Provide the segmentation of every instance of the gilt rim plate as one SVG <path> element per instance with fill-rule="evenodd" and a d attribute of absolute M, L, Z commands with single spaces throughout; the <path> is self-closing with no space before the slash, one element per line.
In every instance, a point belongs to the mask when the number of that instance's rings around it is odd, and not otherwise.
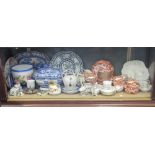
<path fill-rule="evenodd" d="M 78 56 L 75 52 L 71 51 L 59 51 L 61 52 L 57 52 L 53 57 L 50 62 L 53 68 L 55 68 L 61 70 L 63 72 L 70 71 L 74 73 L 82 73 L 84 69 L 83 64 L 83 62 L 79 55 Z"/>

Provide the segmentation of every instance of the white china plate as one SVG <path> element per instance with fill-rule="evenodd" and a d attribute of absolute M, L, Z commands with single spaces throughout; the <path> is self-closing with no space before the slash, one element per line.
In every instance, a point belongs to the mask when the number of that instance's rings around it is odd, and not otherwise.
<path fill-rule="evenodd" d="M 70 71 L 74 73 L 79 73 L 83 72 L 84 69 L 82 59 L 75 53 L 71 51 L 60 51 L 62 52 L 57 52 L 53 57 L 50 62 L 53 68 L 55 68 L 61 70 L 63 72 L 65 72 L 69 70 Z"/>
<path fill-rule="evenodd" d="M 49 64 L 49 58 L 43 53 L 42 53 L 35 51 L 29 51 L 31 52 L 26 52 L 20 53 L 15 56 L 16 61 L 20 64 L 29 64 L 33 65 L 34 68 L 39 68 L 46 64 Z"/>
<path fill-rule="evenodd" d="M 125 75 L 129 78 L 137 80 L 137 81 L 142 80 L 148 80 L 149 78 L 149 72 L 145 65 L 143 61 L 137 60 L 131 60 L 133 61 L 128 61 L 124 64 L 121 73 L 122 71 L 122 75 Z"/>
<path fill-rule="evenodd" d="M 76 87 L 76 88 L 72 90 L 68 90 L 64 87 L 63 86 L 62 91 L 63 93 L 70 94 L 75 94 L 79 92 L 79 87 Z"/>
<path fill-rule="evenodd" d="M 10 88 L 13 86 L 13 79 L 11 73 L 11 67 L 14 67 L 12 66 L 17 65 L 17 62 L 15 58 L 13 57 L 11 57 L 6 61 L 4 70 L 4 74 L 6 81 L 7 87 Z"/>

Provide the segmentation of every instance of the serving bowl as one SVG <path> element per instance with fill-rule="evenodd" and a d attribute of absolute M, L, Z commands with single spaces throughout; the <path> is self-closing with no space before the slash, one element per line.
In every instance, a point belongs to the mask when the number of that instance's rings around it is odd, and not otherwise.
<path fill-rule="evenodd" d="M 20 65 L 16 65 L 11 68 L 11 72 L 15 83 L 17 83 L 26 84 L 27 80 L 32 78 L 33 70 L 33 66 L 28 64 L 18 64 Z"/>

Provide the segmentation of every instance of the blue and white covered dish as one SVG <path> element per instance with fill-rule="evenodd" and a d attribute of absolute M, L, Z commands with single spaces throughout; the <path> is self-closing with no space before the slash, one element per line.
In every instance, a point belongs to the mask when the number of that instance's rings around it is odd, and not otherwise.
<path fill-rule="evenodd" d="M 38 86 L 43 87 L 48 87 L 49 83 L 49 82 L 54 80 L 55 81 L 59 84 L 63 83 L 62 82 L 62 75 L 60 71 L 56 69 L 54 69 L 50 66 L 46 65 L 48 66 L 44 66 L 44 67 L 39 69 L 34 72 L 33 77 L 36 81 L 36 84 L 37 82 Z"/>

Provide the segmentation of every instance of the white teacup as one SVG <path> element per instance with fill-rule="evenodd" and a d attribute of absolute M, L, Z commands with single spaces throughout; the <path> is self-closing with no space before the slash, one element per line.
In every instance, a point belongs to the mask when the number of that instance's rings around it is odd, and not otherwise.
<path fill-rule="evenodd" d="M 35 80 L 31 79 L 32 80 L 27 80 L 27 88 L 29 89 L 33 89 L 31 90 L 35 89 Z"/>
<path fill-rule="evenodd" d="M 112 81 L 103 81 L 103 88 L 108 90 L 112 89 Z"/>

